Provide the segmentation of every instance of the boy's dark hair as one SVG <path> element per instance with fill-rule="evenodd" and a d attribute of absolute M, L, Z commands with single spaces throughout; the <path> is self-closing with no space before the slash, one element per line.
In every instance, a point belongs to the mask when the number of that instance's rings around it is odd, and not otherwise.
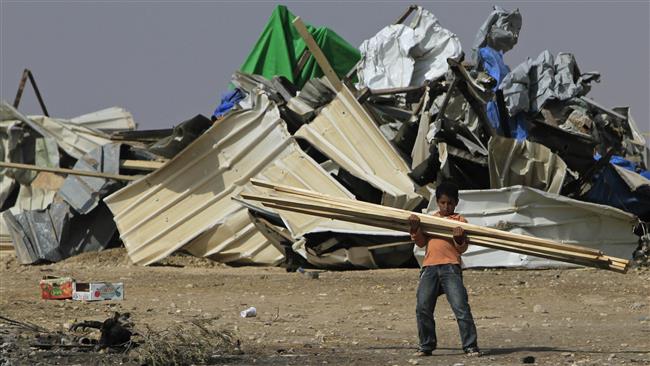
<path fill-rule="evenodd" d="M 436 200 L 438 200 L 444 195 L 450 198 L 455 200 L 457 202 L 459 201 L 458 186 L 452 182 L 448 181 L 444 181 L 437 186 L 435 194 L 436 196 Z"/>

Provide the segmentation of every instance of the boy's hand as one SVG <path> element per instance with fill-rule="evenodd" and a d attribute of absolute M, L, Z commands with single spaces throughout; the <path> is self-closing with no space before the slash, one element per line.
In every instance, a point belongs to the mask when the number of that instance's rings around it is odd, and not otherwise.
<path fill-rule="evenodd" d="M 420 220 L 418 216 L 414 214 L 411 214 L 408 219 L 409 220 L 410 228 L 410 232 L 413 233 L 417 232 L 420 226 Z"/>
<path fill-rule="evenodd" d="M 458 243 L 464 244 L 465 240 L 465 232 L 463 228 L 459 226 L 454 228 L 453 229 L 453 234 L 454 240 L 457 244 Z"/>

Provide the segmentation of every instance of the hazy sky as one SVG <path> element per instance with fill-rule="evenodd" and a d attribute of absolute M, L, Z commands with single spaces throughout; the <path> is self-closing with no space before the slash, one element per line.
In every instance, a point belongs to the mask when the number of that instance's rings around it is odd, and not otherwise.
<path fill-rule="evenodd" d="M 111 106 L 121 106 L 132 112 L 141 129 L 170 127 L 198 113 L 210 116 L 232 74 L 242 64 L 258 37 L 277 2 L 205 1 L 16 1 L 0 0 L 0 82 L 2 99 L 13 102 L 21 72 L 26 66 L 33 71 L 51 116 L 71 117 Z M 519 8 L 524 19 L 518 45 L 504 56 L 511 69 L 528 57 L 535 57 L 543 50 L 574 53 L 581 71 L 601 71 L 601 84 L 594 84 L 590 96 L 607 107 L 629 105 L 641 130 L 650 132 L 650 1 L 625 2 L 501 1 L 496 3 L 508 9 Z M 330 27 L 355 47 L 394 20 L 414 1 L 364 2 L 285 2 L 290 10 L 312 25 Z M 445 1 L 419 3 L 437 16 L 442 25 L 458 35 L 468 55 L 476 32 L 491 10 L 493 1 Z M 40 112 L 32 91 L 27 89 L 20 110 L 31 114 Z"/>

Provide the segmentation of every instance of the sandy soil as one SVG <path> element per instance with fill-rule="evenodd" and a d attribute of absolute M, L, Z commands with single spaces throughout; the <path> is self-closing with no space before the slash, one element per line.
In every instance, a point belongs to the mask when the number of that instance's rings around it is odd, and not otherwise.
<path fill-rule="evenodd" d="M 235 334 L 241 341 L 243 354 L 220 355 L 211 362 L 217 364 L 296 365 L 338 364 L 347 365 L 519 365 L 524 357 L 532 356 L 539 365 L 650 365 L 650 270 L 633 270 L 625 275 L 590 269 L 521 271 L 517 270 L 467 270 L 464 276 L 479 334 L 479 343 L 486 356 L 476 359 L 467 359 L 460 349 L 457 325 L 446 300 L 440 297 L 436 313 L 439 347 L 432 357 L 416 359 L 412 356 L 417 346 L 414 308 L 418 269 L 402 269 L 363 271 L 323 272 L 317 280 L 298 273 L 287 273 L 283 268 L 227 267 L 199 258 L 174 257 L 161 266 L 139 267 L 131 264 L 122 248 L 99 253 L 81 255 L 53 265 L 19 266 L 12 256 L 4 256 L 0 264 L 0 315 L 19 321 L 27 321 L 51 330 L 66 331 L 65 326 L 77 320 L 103 320 L 115 311 L 130 312 L 136 325 L 162 329 L 196 319 L 217 317 L 218 326 Z M 8 325 L 0 324 L 0 334 L 6 337 L 0 343 L 0 364 L 96 364 L 137 364 L 126 354 L 72 353 L 68 350 L 46 351 L 32 349 L 10 337 Z M 69 275 L 80 281 L 120 281 L 125 283 L 125 300 L 120 302 L 45 301 L 40 299 L 38 281 L 44 275 Z M 258 317 L 242 319 L 238 312 L 250 306 L 257 307 Z"/>

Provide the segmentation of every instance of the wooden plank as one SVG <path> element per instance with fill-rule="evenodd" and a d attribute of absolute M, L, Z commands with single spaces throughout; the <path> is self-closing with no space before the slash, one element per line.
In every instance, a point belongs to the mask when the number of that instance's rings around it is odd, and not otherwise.
<path fill-rule="evenodd" d="M 409 226 L 407 219 L 393 217 L 392 219 L 381 214 L 375 214 L 364 212 L 361 210 L 348 210 L 316 205 L 304 202 L 285 202 L 281 199 L 269 198 L 268 202 L 272 204 L 274 208 L 287 210 L 321 216 L 325 213 L 329 213 L 327 217 L 347 221 L 356 220 L 355 217 L 364 220 L 365 224 L 401 231 L 408 232 Z M 537 245 L 487 237 L 480 235 L 473 235 L 468 232 L 468 237 L 471 243 L 495 244 L 501 247 L 505 245 L 511 248 L 517 248 L 523 250 L 527 250 L 555 255 L 561 255 L 570 258 L 580 258 L 586 260 L 598 261 L 600 256 L 597 254 L 589 254 L 574 252 L 569 249 L 560 249 L 537 246 Z M 451 233 L 451 228 L 441 228 L 436 226 L 432 226 L 422 223 L 422 230 L 428 235 L 450 239 L 454 236 Z M 249 198 L 253 199 L 251 195 L 243 194 L 244 198 Z M 605 259 L 600 259 L 600 261 L 610 263 Z"/>
<path fill-rule="evenodd" d="M 383 213 L 379 213 L 365 212 L 361 209 L 348 209 L 340 208 L 300 201 L 291 201 L 281 198 L 269 197 L 264 199 L 264 202 L 272 203 L 281 207 L 285 207 L 291 210 L 295 208 L 307 210 L 312 210 L 316 212 L 322 211 L 342 215 L 347 215 L 353 217 L 360 217 L 376 223 L 375 226 L 380 226 L 384 227 L 383 222 L 387 221 L 393 224 L 398 224 L 400 231 L 408 231 L 408 219 L 403 217 L 391 217 Z M 556 254 L 565 254 L 569 255 L 573 253 L 565 248 L 559 249 L 536 246 L 530 244 L 513 241 L 507 241 L 502 239 L 488 238 L 496 242 L 505 242 L 525 248 L 534 248 Z M 426 223 L 422 223 L 423 230 L 435 232 L 437 236 L 442 236 L 451 238 L 451 229 L 456 226 L 454 222 L 448 227 L 442 227 L 435 225 L 429 225 Z M 591 254 L 575 253 L 575 255 L 579 257 L 590 259 L 594 259 L 598 258 L 598 254 Z M 482 237 L 479 235 L 473 235 L 468 231 L 470 239 Z M 254 199 L 252 195 L 244 194 L 245 198 L 252 198 Z M 448 231 L 448 234 L 440 234 Z"/>
<path fill-rule="evenodd" d="M 274 189 L 279 192 L 294 194 L 315 198 L 324 203 L 329 204 L 337 202 L 348 203 L 354 204 L 345 206 L 353 208 L 361 206 L 371 207 L 375 209 L 375 212 L 389 210 L 393 212 L 404 214 L 412 212 L 353 200 L 330 197 L 319 193 L 291 187 L 276 185 L 264 182 L 253 180 L 252 183 L 257 186 L 261 187 Z M 496 234 L 500 236 L 506 234 L 505 240 L 520 239 L 529 240 L 534 239 L 534 242 L 541 241 L 542 244 L 554 244 L 551 246 L 563 250 L 567 249 L 576 250 L 589 254 L 594 254 L 599 255 L 603 253 L 594 249 L 573 245 L 565 244 L 561 244 L 545 239 L 540 239 L 522 235 L 509 233 L 489 228 L 489 232 L 484 234 L 491 235 Z M 627 260 L 615 258 L 619 263 L 628 264 Z M 422 215 L 428 219 L 433 218 L 429 215 Z M 455 226 L 459 225 L 455 222 L 451 222 Z M 433 217 L 437 221 L 442 219 Z M 481 229 L 486 229 L 479 226 L 476 226 Z"/>
<path fill-rule="evenodd" d="M 137 170 L 148 171 L 153 171 L 158 169 L 163 166 L 167 162 L 163 161 L 157 161 L 135 160 L 120 160 L 120 166 L 121 168 Z"/>
<path fill-rule="evenodd" d="M 611 270 L 624 273 L 630 264 L 627 260 L 603 255 L 600 251 L 575 245 L 565 245 L 548 240 L 530 237 L 448 220 L 428 215 L 416 214 L 421 217 L 422 227 L 427 235 L 446 238 L 451 238 L 451 227 L 462 226 L 466 229 L 471 244 L 473 244 L 561 261 Z M 408 217 L 412 212 L 354 200 L 331 197 L 319 193 L 257 181 L 252 181 L 255 186 L 272 189 L 280 195 L 270 196 L 243 193 L 242 197 L 264 202 L 268 207 L 324 217 L 394 230 L 408 232 Z"/>
<path fill-rule="evenodd" d="M 332 85 L 337 92 L 344 86 L 341 81 L 331 66 L 329 62 L 305 26 L 300 17 L 296 17 L 293 22 L 294 25 L 305 42 L 309 50 L 315 59 L 327 79 Z"/>
<path fill-rule="evenodd" d="M 69 174 L 74 175 L 94 177 L 118 180 L 123 181 L 134 181 L 140 177 L 115 174 L 95 172 L 89 171 L 84 171 L 62 168 L 54 168 L 35 166 L 37 165 L 15 163 L 7 162 L 0 162 L 0 167 L 18 169 L 41 171 L 56 173 Z"/>
<path fill-rule="evenodd" d="M 421 214 L 395 208 L 342 198 L 332 197 L 315 192 L 284 186 L 275 185 L 255 180 L 251 180 L 252 184 L 257 186 L 274 189 L 279 192 L 294 194 L 319 199 L 325 203 L 330 202 L 335 202 L 343 204 L 353 204 L 355 208 L 362 206 L 374 211 L 381 210 L 383 211 L 388 210 L 400 215 L 411 214 L 415 214 L 420 217 L 421 221 L 431 224 L 443 225 L 449 227 L 461 226 L 467 230 L 485 235 L 493 236 L 501 238 L 505 240 L 514 240 L 556 248 L 562 250 L 569 248 L 587 254 L 603 254 L 595 249 L 569 244 L 561 244 L 550 240 L 537 238 L 524 235 L 511 233 L 491 228 L 486 228 L 476 225 L 456 222 L 430 215 Z"/>
<path fill-rule="evenodd" d="M 595 260 L 588 258 L 577 258 L 570 255 L 568 256 L 552 252 L 530 248 L 526 249 L 518 247 L 514 247 L 504 243 L 497 243 L 480 238 L 470 238 L 470 244 L 479 245 L 489 248 L 508 251 L 526 255 L 532 255 L 538 257 L 581 265 L 611 270 L 618 272 L 625 272 L 626 268 L 613 264 L 605 260 Z M 328 218 L 373 226 L 379 226 L 383 228 L 399 231 L 403 231 L 407 230 L 405 226 L 391 221 L 381 221 L 327 212 L 295 208 L 290 211 L 311 215 L 315 215 Z M 425 235 L 450 239 L 453 234 L 428 231 L 425 230 Z M 267 206 L 281 210 L 287 208 L 281 205 L 269 204 Z"/>

